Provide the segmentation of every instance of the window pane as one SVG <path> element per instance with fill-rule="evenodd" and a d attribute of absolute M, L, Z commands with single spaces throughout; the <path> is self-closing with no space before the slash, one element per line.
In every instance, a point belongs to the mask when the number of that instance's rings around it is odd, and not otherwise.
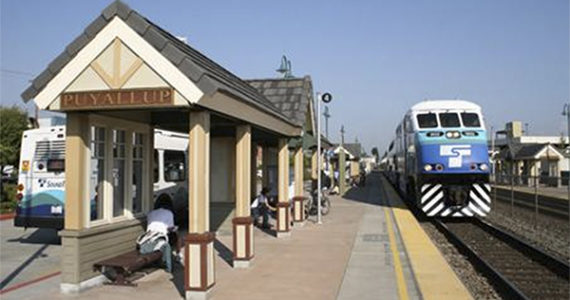
<path fill-rule="evenodd" d="M 105 133 L 105 128 L 91 127 L 91 161 L 90 184 L 89 190 L 90 198 L 90 220 L 98 220 L 103 218 L 103 206 L 104 202 L 103 185 L 105 177 L 105 151 L 104 147 Z"/>
<path fill-rule="evenodd" d="M 181 181 L 185 180 L 185 157 L 184 152 L 180 151 L 170 151 L 166 150 L 168 151 L 164 151 L 164 173 L 165 181 Z"/>
<path fill-rule="evenodd" d="M 113 164 L 113 173 L 112 177 L 113 187 L 113 217 L 122 216 L 124 213 L 124 198 L 125 192 L 124 194 L 125 174 L 125 161 L 120 159 L 114 159 Z"/>
<path fill-rule="evenodd" d="M 433 113 L 430 113 L 426 114 L 418 114 L 417 117 L 418 124 L 420 128 L 434 128 L 438 126 L 437 121 L 436 115 Z"/>
<path fill-rule="evenodd" d="M 143 141 L 142 134 L 138 133 L 133 133 L 133 168 L 132 172 L 133 176 L 132 181 L 132 209 L 133 213 L 142 212 L 142 194 L 144 189 L 143 186 Z"/>
<path fill-rule="evenodd" d="M 158 156 L 159 154 L 157 150 L 154 150 L 154 155 L 153 153 L 154 158 L 153 167 L 153 182 L 156 183 L 158 182 L 159 178 L 159 163 Z"/>
<path fill-rule="evenodd" d="M 445 128 L 452 127 L 460 127 L 459 117 L 458 117 L 457 113 L 440 113 L 439 115 L 442 128 L 443 127 L 447 127 Z"/>
<path fill-rule="evenodd" d="M 113 217 L 121 216 L 124 214 L 125 202 L 125 143 L 124 145 L 125 137 L 125 132 L 121 130 L 113 130 L 113 167 L 112 174 L 113 196 Z"/>
<path fill-rule="evenodd" d="M 463 124 L 466 127 L 478 127 L 482 126 L 480 124 L 479 118 L 477 113 L 461 113 L 461 116 Z"/>

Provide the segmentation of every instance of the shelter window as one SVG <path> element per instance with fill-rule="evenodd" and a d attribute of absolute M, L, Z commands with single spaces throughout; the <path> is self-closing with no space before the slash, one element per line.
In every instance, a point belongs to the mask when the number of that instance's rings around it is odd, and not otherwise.
<path fill-rule="evenodd" d="M 479 127 L 481 126 L 478 114 L 476 113 L 461 113 L 461 117 L 463 124 L 464 127 Z"/>
<path fill-rule="evenodd" d="M 185 155 L 183 151 L 178 151 L 164 150 L 164 175 L 165 181 L 169 182 L 184 181 L 185 179 L 186 168 L 185 165 Z"/>
<path fill-rule="evenodd" d="M 457 113 L 441 113 L 440 112 L 439 117 L 441 124 L 441 126 L 445 128 L 456 127 L 460 127 L 460 123 L 459 118 Z"/>
<path fill-rule="evenodd" d="M 159 181 L 159 154 L 158 150 L 154 150 L 153 153 L 153 182 L 156 183 Z"/>
<path fill-rule="evenodd" d="M 437 119 L 435 114 L 433 113 L 428 113 L 424 114 L 418 114 L 417 117 L 418 124 L 419 128 L 436 128 L 438 125 Z"/>
<path fill-rule="evenodd" d="M 132 151 L 133 157 L 132 168 L 132 212 L 137 213 L 142 212 L 143 196 L 144 189 L 143 178 L 144 148 L 144 138 L 143 134 L 134 132 L 132 136 Z"/>
<path fill-rule="evenodd" d="M 106 132 L 105 128 L 97 127 L 91 127 L 91 162 L 90 185 L 89 189 L 90 193 L 90 221 L 98 220 L 103 218 L 104 206 L 105 199 L 104 195 L 105 165 L 105 158 L 106 154 L 105 147 L 105 142 Z"/>
<path fill-rule="evenodd" d="M 125 193 L 125 183 L 126 159 L 125 155 L 126 151 L 125 131 L 121 130 L 113 130 L 113 164 L 112 175 L 113 197 L 113 217 L 116 217 L 124 215 L 125 201 L 126 200 Z"/>

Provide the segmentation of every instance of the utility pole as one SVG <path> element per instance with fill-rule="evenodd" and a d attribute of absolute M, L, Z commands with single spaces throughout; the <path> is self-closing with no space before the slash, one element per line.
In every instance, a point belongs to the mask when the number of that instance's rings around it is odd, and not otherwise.
<path fill-rule="evenodd" d="M 325 128 L 326 138 L 329 139 L 328 128 L 328 119 L 332 116 L 329 113 L 329 111 L 328 106 L 325 106 L 323 115 L 325 119 Z"/>
<path fill-rule="evenodd" d="M 345 171 L 346 173 L 346 161 L 344 149 L 344 135 L 345 131 L 344 129 L 344 125 L 342 125 L 340 130 L 341 136 L 341 143 L 339 151 L 339 180 L 338 178 L 339 184 L 339 194 L 342 196 L 346 190 Z"/>
<path fill-rule="evenodd" d="M 321 179 L 322 162 L 321 139 L 321 120 L 320 114 L 321 106 L 321 102 L 329 103 L 332 99 L 332 95 L 329 93 L 325 93 L 321 95 L 318 91 L 316 95 L 317 97 L 317 192 L 316 190 L 317 196 L 317 223 L 322 225 L 321 202 L 322 204 L 321 196 L 322 198 Z"/>

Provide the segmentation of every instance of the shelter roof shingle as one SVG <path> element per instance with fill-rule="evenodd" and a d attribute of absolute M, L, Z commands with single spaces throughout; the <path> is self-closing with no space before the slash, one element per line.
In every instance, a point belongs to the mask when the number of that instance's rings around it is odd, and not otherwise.
<path fill-rule="evenodd" d="M 256 89 L 276 107 L 297 125 L 302 126 L 304 125 L 309 108 L 309 103 L 313 102 L 313 92 L 311 79 L 308 75 L 302 78 L 289 78 L 267 79 L 256 79 L 246 80 L 250 85 Z"/>

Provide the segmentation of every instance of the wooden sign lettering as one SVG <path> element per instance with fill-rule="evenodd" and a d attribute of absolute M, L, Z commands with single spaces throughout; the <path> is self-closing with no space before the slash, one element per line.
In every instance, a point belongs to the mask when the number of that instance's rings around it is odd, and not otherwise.
<path fill-rule="evenodd" d="M 168 88 L 162 88 L 158 89 L 142 89 L 120 90 L 77 92 L 62 93 L 60 97 L 60 110 L 89 110 L 98 109 L 121 108 L 156 107 L 173 105 L 174 93 L 172 89 Z"/>

